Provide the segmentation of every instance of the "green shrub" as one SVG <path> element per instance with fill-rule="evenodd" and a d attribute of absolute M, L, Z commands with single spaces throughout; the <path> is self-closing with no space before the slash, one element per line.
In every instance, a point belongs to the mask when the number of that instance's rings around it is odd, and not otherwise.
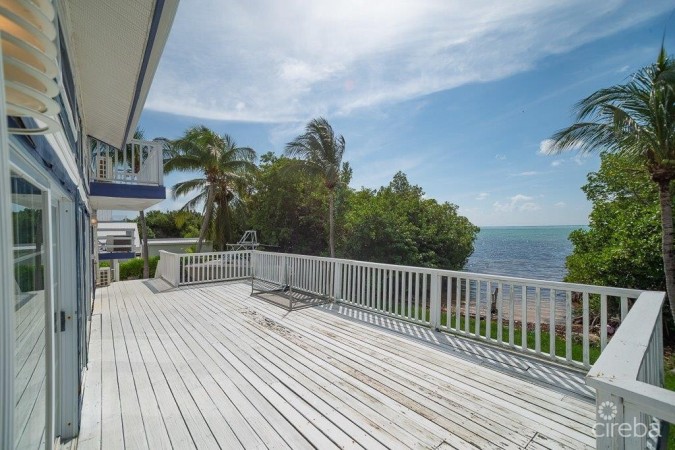
<path fill-rule="evenodd" d="M 135 258 L 119 264 L 120 280 L 139 279 L 143 278 L 143 258 Z M 150 277 L 154 275 L 159 260 L 159 256 L 149 258 Z"/>

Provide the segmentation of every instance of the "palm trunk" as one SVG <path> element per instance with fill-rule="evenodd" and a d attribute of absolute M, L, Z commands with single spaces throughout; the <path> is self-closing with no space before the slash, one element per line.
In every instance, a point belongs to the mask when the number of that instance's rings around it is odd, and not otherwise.
<path fill-rule="evenodd" d="M 229 200 L 225 194 L 223 217 L 224 221 L 223 232 L 223 246 L 222 251 L 226 251 L 226 245 L 229 241 L 230 237 L 230 230 L 229 207 Z M 226 193 L 227 195 L 227 190 Z"/>
<path fill-rule="evenodd" d="M 334 232 L 334 191 L 330 189 L 329 196 L 329 237 L 330 255 L 331 259 L 335 257 L 335 244 L 334 239 L 335 241 Z"/>
<path fill-rule="evenodd" d="M 662 229 L 662 253 L 668 300 L 673 320 L 675 320 L 675 250 L 673 246 L 674 242 L 673 213 L 672 215 L 672 199 L 670 189 L 670 180 L 659 182 L 659 197 L 661 213 Z"/>
<path fill-rule="evenodd" d="M 201 228 L 197 246 L 197 253 L 201 252 L 203 242 L 206 236 L 209 227 L 214 204 L 213 191 L 212 187 L 209 185 L 207 196 L 204 216 Z"/>
<path fill-rule="evenodd" d="M 147 225 L 145 215 L 143 209 L 140 212 L 141 231 L 142 247 L 143 269 L 143 278 L 146 279 L 150 277 L 149 268 L 149 257 L 148 240 Z"/>

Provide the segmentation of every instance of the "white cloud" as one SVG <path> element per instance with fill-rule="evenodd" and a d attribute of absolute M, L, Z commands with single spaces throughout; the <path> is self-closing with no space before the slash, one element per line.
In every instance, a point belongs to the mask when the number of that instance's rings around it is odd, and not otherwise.
<path fill-rule="evenodd" d="M 553 205 L 557 208 L 562 208 L 566 206 L 566 203 L 562 201 L 556 203 Z"/>
<path fill-rule="evenodd" d="M 563 164 L 564 163 L 564 159 L 559 159 L 551 162 L 551 166 L 553 167 L 557 167 Z"/>
<path fill-rule="evenodd" d="M 539 172 L 535 171 L 526 171 L 522 172 L 514 174 L 514 176 L 521 176 L 525 177 L 534 176 L 539 174 Z"/>
<path fill-rule="evenodd" d="M 486 192 L 482 192 L 478 194 L 475 199 L 480 201 L 483 200 L 484 200 L 489 197 L 490 194 Z"/>
<path fill-rule="evenodd" d="M 553 139 L 543 139 L 540 143 L 538 154 L 545 155 L 550 155 L 553 148 Z M 569 146 L 565 151 L 569 151 L 573 152 L 581 149 L 583 141 L 579 140 L 575 140 L 573 145 Z"/>
<path fill-rule="evenodd" d="M 572 162 L 573 161 L 578 165 L 580 166 L 584 164 L 589 156 L 591 155 L 587 154 L 578 154 L 571 158 Z"/>
<path fill-rule="evenodd" d="M 495 159 L 502 161 L 507 159 L 507 156 L 503 154 L 497 154 L 496 156 L 495 154 Z"/>
<path fill-rule="evenodd" d="M 492 204 L 495 211 L 500 212 L 529 211 L 536 211 L 542 208 L 537 203 L 533 202 L 534 198 L 532 197 L 521 194 L 517 194 L 504 202 L 496 201 Z"/>
<path fill-rule="evenodd" d="M 545 139 L 540 142 L 539 151 L 538 153 L 544 155 L 549 155 L 553 145 L 553 140 L 549 139 Z"/>
<path fill-rule="evenodd" d="M 665 0 L 652 1 L 649 8 L 628 0 L 545 2 L 534 0 L 507 2 L 492 0 L 467 5 L 459 0 L 422 0 L 415 2 L 403 0 L 360 1 L 254 0 L 247 2 L 212 0 L 194 0 L 181 4 L 147 102 L 148 109 L 208 119 L 272 122 L 302 121 L 317 115 L 349 114 L 354 109 L 390 104 L 474 82 L 484 82 L 504 78 L 533 68 L 542 58 L 565 52 L 596 39 L 613 34 L 670 10 L 673 5 Z"/>

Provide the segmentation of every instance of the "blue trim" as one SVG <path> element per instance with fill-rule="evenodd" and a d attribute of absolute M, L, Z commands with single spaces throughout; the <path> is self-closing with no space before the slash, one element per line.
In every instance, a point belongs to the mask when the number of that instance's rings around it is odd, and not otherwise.
<path fill-rule="evenodd" d="M 116 260 L 114 259 L 123 260 L 132 259 L 136 257 L 136 254 L 133 252 L 113 252 L 109 253 L 99 253 L 99 260 L 103 261 L 108 260 Z"/>
<path fill-rule="evenodd" d="M 141 65 L 131 108 L 128 120 L 123 143 L 126 143 L 129 139 L 131 132 L 131 122 L 135 114 L 143 84 L 146 74 L 148 65 L 155 39 L 164 6 L 164 0 L 157 0 L 153 15 L 143 58 Z"/>
<path fill-rule="evenodd" d="M 21 143 L 25 151 L 30 154 L 35 161 L 41 164 L 55 181 L 59 183 L 72 199 L 77 191 L 77 187 L 68 174 L 63 164 L 52 147 L 48 142 L 44 136 L 38 135 L 14 135 L 17 140 Z M 37 125 L 33 119 L 25 117 L 20 121 L 13 117 L 8 117 L 7 120 L 10 127 L 22 128 L 23 124 L 28 127 L 36 127 Z"/>
<path fill-rule="evenodd" d="M 92 181 L 90 184 L 90 196 L 126 198 L 157 199 L 162 200 L 166 199 L 166 190 L 164 186 L 151 186 L 126 184 L 108 183 Z"/>

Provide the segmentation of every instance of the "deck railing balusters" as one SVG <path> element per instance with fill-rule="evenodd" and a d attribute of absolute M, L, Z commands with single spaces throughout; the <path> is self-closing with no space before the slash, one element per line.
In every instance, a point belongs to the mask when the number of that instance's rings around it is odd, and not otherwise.
<path fill-rule="evenodd" d="M 244 251 L 214 252 L 180 255 L 162 251 L 156 274 L 175 286 L 247 278 L 255 272 L 256 277 L 275 282 L 285 282 L 287 269 L 291 274 L 288 282 L 295 288 L 388 315 L 397 316 L 424 326 L 442 329 L 490 341 L 531 354 L 545 355 L 552 359 L 579 367 L 590 367 L 597 352 L 591 352 L 590 332 L 599 335 L 599 349 L 603 350 L 611 340 L 607 325 L 615 325 L 609 302 L 618 301 L 622 317 L 627 317 L 630 302 L 642 291 L 507 277 L 433 269 L 429 269 L 297 255 Z M 556 325 L 557 321 L 564 330 L 565 349 L 556 349 Z M 591 326 L 591 306 L 599 301 L 599 319 Z M 582 344 L 582 352 L 573 352 L 573 340 L 578 336 Z M 582 314 L 580 325 L 573 316 L 573 310 Z M 548 352 L 544 339 L 548 322 Z M 548 320 L 543 305 L 548 301 Z M 528 333 L 528 317 L 532 322 Z M 558 302 L 562 309 L 559 317 Z M 516 344 L 517 332 L 521 337 Z"/>
<path fill-rule="evenodd" d="M 528 317 L 527 312 L 527 285 L 523 284 L 521 287 L 521 349 L 526 352 L 528 347 L 527 336 L 527 331 L 526 333 L 528 323 L 527 318 Z"/>
<path fill-rule="evenodd" d="M 465 307 L 464 320 L 465 318 L 464 327 L 464 331 L 466 334 L 470 334 L 470 296 L 471 284 L 469 278 L 464 278 L 465 296 Z"/>
<path fill-rule="evenodd" d="M 480 337 L 481 316 L 482 290 L 482 280 L 477 279 L 479 280 L 475 280 L 476 291 L 475 298 L 475 312 L 474 333 L 475 337 Z"/>
<path fill-rule="evenodd" d="M 572 292 L 567 290 L 566 295 L 566 300 L 565 309 L 566 318 L 565 339 L 566 343 L 565 356 L 566 361 L 571 362 L 572 360 Z"/>
<path fill-rule="evenodd" d="M 454 330 L 460 333 L 461 329 L 461 297 L 462 299 L 461 290 L 462 285 L 460 276 L 455 277 L 456 283 L 456 295 L 455 299 L 456 303 L 455 314 L 456 314 L 455 319 L 455 325 Z"/>
<path fill-rule="evenodd" d="M 500 280 L 497 285 L 497 296 L 496 300 L 497 316 L 497 340 L 500 345 L 503 341 L 503 284 Z"/>
<path fill-rule="evenodd" d="M 583 310 L 582 315 L 583 313 L 583 333 L 582 331 L 583 339 L 583 361 L 584 365 L 590 365 L 590 353 L 589 330 L 589 312 L 589 294 L 585 291 L 583 294 L 583 304 L 582 306 Z"/>
<path fill-rule="evenodd" d="M 549 356 L 554 359 L 556 355 L 556 319 L 555 315 L 557 302 L 556 301 L 556 290 L 552 288 L 549 291 Z"/>
<path fill-rule="evenodd" d="M 514 319 L 515 313 L 515 292 L 514 285 L 512 282 L 509 287 L 510 296 L 509 299 L 509 345 L 515 348 L 515 317 Z"/>
<path fill-rule="evenodd" d="M 428 288 L 427 284 L 428 274 L 421 274 L 422 278 L 421 297 L 421 308 L 420 313 L 421 317 L 420 317 L 423 322 L 427 322 L 427 304 Z"/>

